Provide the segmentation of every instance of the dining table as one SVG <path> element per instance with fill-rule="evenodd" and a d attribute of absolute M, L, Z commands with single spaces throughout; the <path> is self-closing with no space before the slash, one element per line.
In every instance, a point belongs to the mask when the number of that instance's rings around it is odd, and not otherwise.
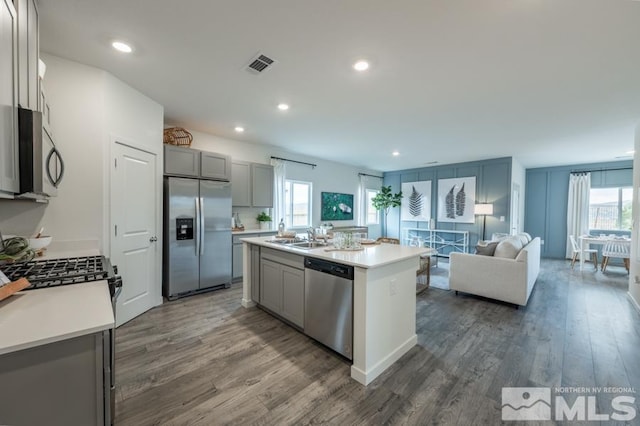
<path fill-rule="evenodd" d="M 582 271 L 584 266 L 584 255 L 583 257 L 584 250 L 590 248 L 590 244 L 599 245 L 603 245 L 610 241 L 614 241 L 628 244 L 631 245 L 631 240 L 628 236 L 612 235 L 604 235 L 596 236 L 588 235 L 584 235 L 579 237 L 580 252 L 580 271 Z"/>

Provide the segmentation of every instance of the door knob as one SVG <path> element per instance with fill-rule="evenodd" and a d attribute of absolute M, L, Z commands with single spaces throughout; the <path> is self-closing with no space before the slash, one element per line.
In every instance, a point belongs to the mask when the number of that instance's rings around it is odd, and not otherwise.
<path fill-rule="evenodd" d="M 151 237 L 149 241 L 152 242 L 157 242 L 157 237 L 153 236 L 155 237 Z"/>

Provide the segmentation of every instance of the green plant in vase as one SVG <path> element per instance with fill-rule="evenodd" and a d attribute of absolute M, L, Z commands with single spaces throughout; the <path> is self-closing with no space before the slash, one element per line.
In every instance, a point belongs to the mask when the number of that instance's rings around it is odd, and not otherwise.
<path fill-rule="evenodd" d="M 260 225 L 260 229 L 270 229 L 272 220 L 271 216 L 264 212 L 261 212 L 257 217 L 256 219 Z"/>
<path fill-rule="evenodd" d="M 391 186 L 382 186 L 380 192 L 376 196 L 372 198 L 372 202 L 373 206 L 376 210 L 382 210 L 384 214 L 384 236 L 387 237 L 387 222 L 388 214 L 391 208 L 400 207 L 402 200 L 402 191 L 394 194 Z"/>

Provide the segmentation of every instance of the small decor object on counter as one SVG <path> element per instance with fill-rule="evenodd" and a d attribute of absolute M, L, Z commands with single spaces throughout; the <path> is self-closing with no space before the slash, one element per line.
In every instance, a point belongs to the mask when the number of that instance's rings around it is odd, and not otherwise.
<path fill-rule="evenodd" d="M 180 127 L 173 127 L 171 128 L 164 129 L 163 134 L 163 143 L 167 144 L 185 147 L 190 147 L 193 140 L 192 134 L 185 129 Z"/>
<path fill-rule="evenodd" d="M 256 220 L 259 222 L 261 231 L 262 230 L 269 230 L 271 229 L 271 225 L 272 219 L 267 213 L 263 212 L 262 212 L 257 216 Z"/>
<path fill-rule="evenodd" d="M 341 232 L 335 232 L 333 236 L 333 244 L 336 249 L 341 250 L 346 250 L 361 249 L 362 233 Z"/>
<path fill-rule="evenodd" d="M 21 237 L 12 237 L 3 240 L 2 248 L 0 250 L 0 262 L 5 261 L 5 262 L 26 261 L 32 260 L 35 256 L 35 251 L 31 248 L 28 240 Z"/>
<path fill-rule="evenodd" d="M 30 282 L 25 278 L 21 278 L 16 281 L 6 283 L 8 284 L 2 284 L 0 280 L 0 301 L 4 300 L 13 294 L 26 288 L 30 286 Z M 4 277 L 4 274 L 1 275 Z"/>
<path fill-rule="evenodd" d="M 281 220 L 278 225 L 278 236 L 283 236 L 285 232 L 285 226 L 284 221 L 281 217 Z"/>

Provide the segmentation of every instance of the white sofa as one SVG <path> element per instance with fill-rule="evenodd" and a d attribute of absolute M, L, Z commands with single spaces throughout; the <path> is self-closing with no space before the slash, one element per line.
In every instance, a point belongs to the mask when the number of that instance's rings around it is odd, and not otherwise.
<path fill-rule="evenodd" d="M 449 285 L 452 290 L 468 293 L 523 306 L 527 304 L 540 270 L 540 238 L 536 237 L 519 250 L 514 258 L 510 258 L 451 252 L 450 259 Z"/>

